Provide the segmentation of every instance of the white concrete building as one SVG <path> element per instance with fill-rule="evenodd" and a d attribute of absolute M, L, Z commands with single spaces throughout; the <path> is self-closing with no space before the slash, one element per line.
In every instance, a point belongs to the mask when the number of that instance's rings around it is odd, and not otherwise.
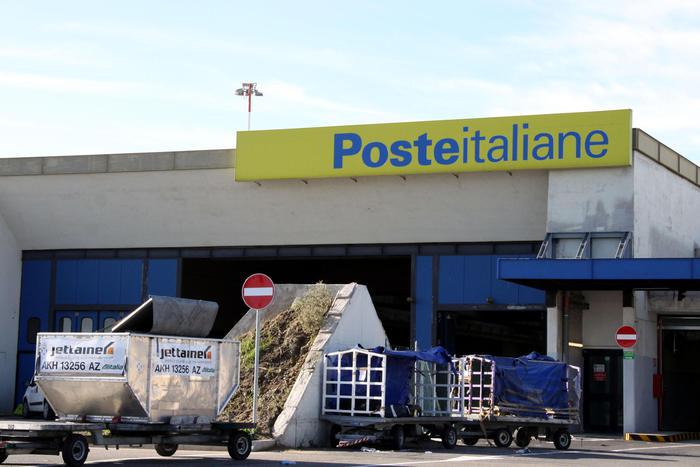
<path fill-rule="evenodd" d="M 0 366 L 7 377 L 0 381 L 0 409 L 8 413 L 21 396 L 34 367 L 34 340 L 37 330 L 101 330 L 153 293 L 219 301 L 223 313 L 212 334 L 224 335 L 246 310 L 239 296 L 240 283 L 251 272 L 265 272 L 279 283 L 361 283 L 367 286 L 391 343 L 399 347 L 443 345 L 456 354 L 487 353 L 514 356 L 538 350 L 582 366 L 584 373 L 584 428 L 597 431 L 698 430 L 699 416 L 687 424 L 674 414 L 700 408 L 688 400 L 700 373 L 692 364 L 700 354 L 700 300 L 691 291 L 700 281 L 700 260 L 695 260 L 700 246 L 700 177 L 697 166 L 640 130 L 630 128 L 625 164 L 577 168 L 576 157 L 568 168 L 549 167 L 479 172 L 446 169 L 445 173 L 403 173 L 378 176 L 357 175 L 245 181 L 236 181 L 245 148 L 222 150 L 0 159 L 0 328 Z M 563 281 L 559 266 L 571 264 L 564 260 L 536 277 L 527 271 L 563 258 L 577 258 L 575 268 L 603 257 L 642 271 L 646 266 L 628 261 L 645 258 L 682 258 L 689 269 L 672 279 L 655 277 L 653 265 L 645 282 L 632 274 Z M 632 324 L 640 336 L 632 359 L 625 359 L 614 338 L 617 327 Z M 505 259 L 528 258 L 508 273 Z M 589 135 L 591 154 L 604 145 Z M 369 159 L 384 157 L 380 145 Z M 250 132 L 274 140 L 276 133 Z"/>

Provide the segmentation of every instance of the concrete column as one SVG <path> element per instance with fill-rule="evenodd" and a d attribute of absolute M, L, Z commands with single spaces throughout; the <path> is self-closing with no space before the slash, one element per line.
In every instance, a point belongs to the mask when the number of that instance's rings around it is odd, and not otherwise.
<path fill-rule="evenodd" d="M 623 372 L 623 432 L 636 432 L 636 413 L 635 368 L 635 360 L 623 360 L 622 368 Z M 622 311 L 622 321 L 621 325 L 627 325 L 635 327 L 635 311 L 633 306 L 623 306 Z"/>
<path fill-rule="evenodd" d="M 578 345 L 583 343 L 582 329 L 583 311 L 579 308 L 572 307 L 568 312 L 569 317 L 568 322 L 568 342 L 563 342 L 563 345 L 567 346 L 568 350 L 568 364 L 583 368 L 583 351 L 582 347 Z"/>
<path fill-rule="evenodd" d="M 0 413 L 7 414 L 12 412 L 14 399 L 17 352 L 17 346 L 19 319 L 19 309 L 21 274 L 21 249 L 5 220 L 0 215 L 0 308 L 2 312 L 0 316 L 0 327 L 3 331 L 3 337 L 0 343 L 0 373 L 2 377 L 0 384 Z"/>
<path fill-rule="evenodd" d="M 551 305 L 547 307 L 547 355 L 559 360 L 563 357 L 562 346 L 562 325 L 563 319 L 561 307 L 561 292 L 558 292 L 554 301 Z"/>
<path fill-rule="evenodd" d="M 633 308 L 623 307 L 623 324 L 635 326 L 638 338 L 637 343 L 632 349 L 635 355 L 635 359 L 623 361 L 623 407 L 624 413 L 623 426 L 625 431 L 646 432 L 653 432 L 658 430 L 658 402 L 653 396 L 653 376 L 657 370 L 657 314 L 650 306 L 648 300 L 648 292 L 638 290 L 634 295 Z"/>

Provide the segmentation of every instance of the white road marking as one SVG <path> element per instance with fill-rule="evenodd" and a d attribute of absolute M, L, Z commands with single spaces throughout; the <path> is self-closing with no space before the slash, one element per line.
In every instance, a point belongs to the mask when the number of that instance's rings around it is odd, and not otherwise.
<path fill-rule="evenodd" d="M 144 456 L 140 457 L 120 457 L 87 461 L 84 464 L 96 464 L 120 462 L 131 462 L 147 460 L 165 460 L 166 458 L 162 456 Z M 206 457 L 229 458 L 228 454 L 224 452 L 214 451 L 189 451 L 188 449 L 187 454 L 176 453 L 172 458 L 183 458 Z M 55 464 L 63 466 L 63 464 Z"/>
<path fill-rule="evenodd" d="M 700 444 L 680 443 L 674 443 L 672 444 L 665 444 L 662 446 L 640 447 L 636 448 L 629 448 L 613 450 L 610 452 L 622 452 L 644 450 L 669 449 L 677 447 L 700 447 Z"/>
<path fill-rule="evenodd" d="M 432 464 L 454 462 L 461 462 L 483 460 L 495 460 L 502 459 L 505 457 L 493 455 L 495 456 L 462 456 L 446 459 L 434 459 L 422 461 L 408 461 L 393 463 L 375 463 L 358 466 L 361 467 L 386 466 L 420 465 L 418 464 Z"/>
<path fill-rule="evenodd" d="M 436 459 L 421 461 L 409 461 L 393 463 L 377 463 L 362 465 L 358 467 L 368 467 L 379 466 L 383 467 L 394 466 L 430 464 L 477 461 L 502 460 L 509 458 L 513 458 L 537 455 L 535 456 L 553 455 L 569 453 L 575 453 L 580 454 L 584 451 L 573 451 L 554 450 L 550 451 L 533 451 L 523 454 L 514 454 L 506 456 L 502 455 L 479 456 L 473 455 L 471 456 L 467 455 L 446 459 Z"/>

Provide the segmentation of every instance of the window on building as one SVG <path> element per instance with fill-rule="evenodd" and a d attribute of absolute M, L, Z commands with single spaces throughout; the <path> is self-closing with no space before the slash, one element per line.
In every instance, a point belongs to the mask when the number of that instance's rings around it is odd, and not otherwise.
<path fill-rule="evenodd" d="M 548 233 L 540 248 L 537 258 L 578 259 L 605 258 L 623 258 L 631 256 L 631 232 L 568 232 L 566 233 Z"/>
<path fill-rule="evenodd" d="M 114 318 L 109 317 L 104 320 L 104 330 L 106 331 L 110 331 L 114 325 L 115 323 L 116 325 L 117 320 Z"/>
<path fill-rule="evenodd" d="M 581 242 L 581 238 L 556 238 L 555 241 L 555 257 L 561 259 L 569 259 L 576 258 Z"/>
<path fill-rule="evenodd" d="M 62 317 L 60 321 L 60 332 L 71 332 L 72 330 L 72 322 L 70 317 Z"/>
<path fill-rule="evenodd" d="M 591 239 L 591 258 L 615 258 L 621 239 L 622 238 L 618 237 L 593 236 Z"/>
<path fill-rule="evenodd" d="M 29 344 L 36 344 L 36 336 L 40 329 L 40 319 L 35 317 L 28 319 L 27 326 L 27 334 L 26 339 Z"/>
<path fill-rule="evenodd" d="M 90 317 L 83 317 L 81 321 L 80 332 L 92 332 L 93 330 L 93 319 Z"/>

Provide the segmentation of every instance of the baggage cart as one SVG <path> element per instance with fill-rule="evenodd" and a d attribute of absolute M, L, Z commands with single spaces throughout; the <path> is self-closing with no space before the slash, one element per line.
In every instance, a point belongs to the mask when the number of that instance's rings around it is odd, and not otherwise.
<path fill-rule="evenodd" d="M 255 423 L 227 423 L 215 421 L 238 389 L 240 377 L 240 343 L 236 340 L 207 338 L 215 319 L 218 307 L 215 303 L 167 297 L 152 297 L 113 328 L 124 332 L 71 333 L 38 333 L 34 378 L 57 417 L 57 421 L 0 420 L 0 463 L 11 454 L 61 454 L 66 465 L 79 466 L 86 461 L 90 445 L 109 447 L 153 445 L 160 456 L 172 456 L 180 444 L 226 446 L 231 457 L 240 460 L 247 458 L 252 448 L 251 432 Z"/>
<path fill-rule="evenodd" d="M 552 361 L 522 358 L 517 359 L 472 355 L 446 360 L 441 350 L 442 358 L 433 358 L 434 353 L 418 352 L 399 352 L 376 349 L 370 350 L 357 348 L 328 354 L 324 360 L 323 397 L 321 419 L 330 423 L 330 441 L 332 446 L 346 446 L 369 442 L 386 441 L 395 449 L 403 449 L 406 440 L 439 437 L 446 448 L 454 448 L 458 440 L 471 446 L 483 437 L 499 447 L 509 447 L 513 441 L 520 447 L 526 447 L 534 437 L 553 441 L 556 449 L 568 449 L 571 443 L 570 426 L 578 426 L 580 393 L 578 368 Z M 557 383 L 554 391 L 537 387 L 542 377 L 550 378 L 547 384 Z"/>

